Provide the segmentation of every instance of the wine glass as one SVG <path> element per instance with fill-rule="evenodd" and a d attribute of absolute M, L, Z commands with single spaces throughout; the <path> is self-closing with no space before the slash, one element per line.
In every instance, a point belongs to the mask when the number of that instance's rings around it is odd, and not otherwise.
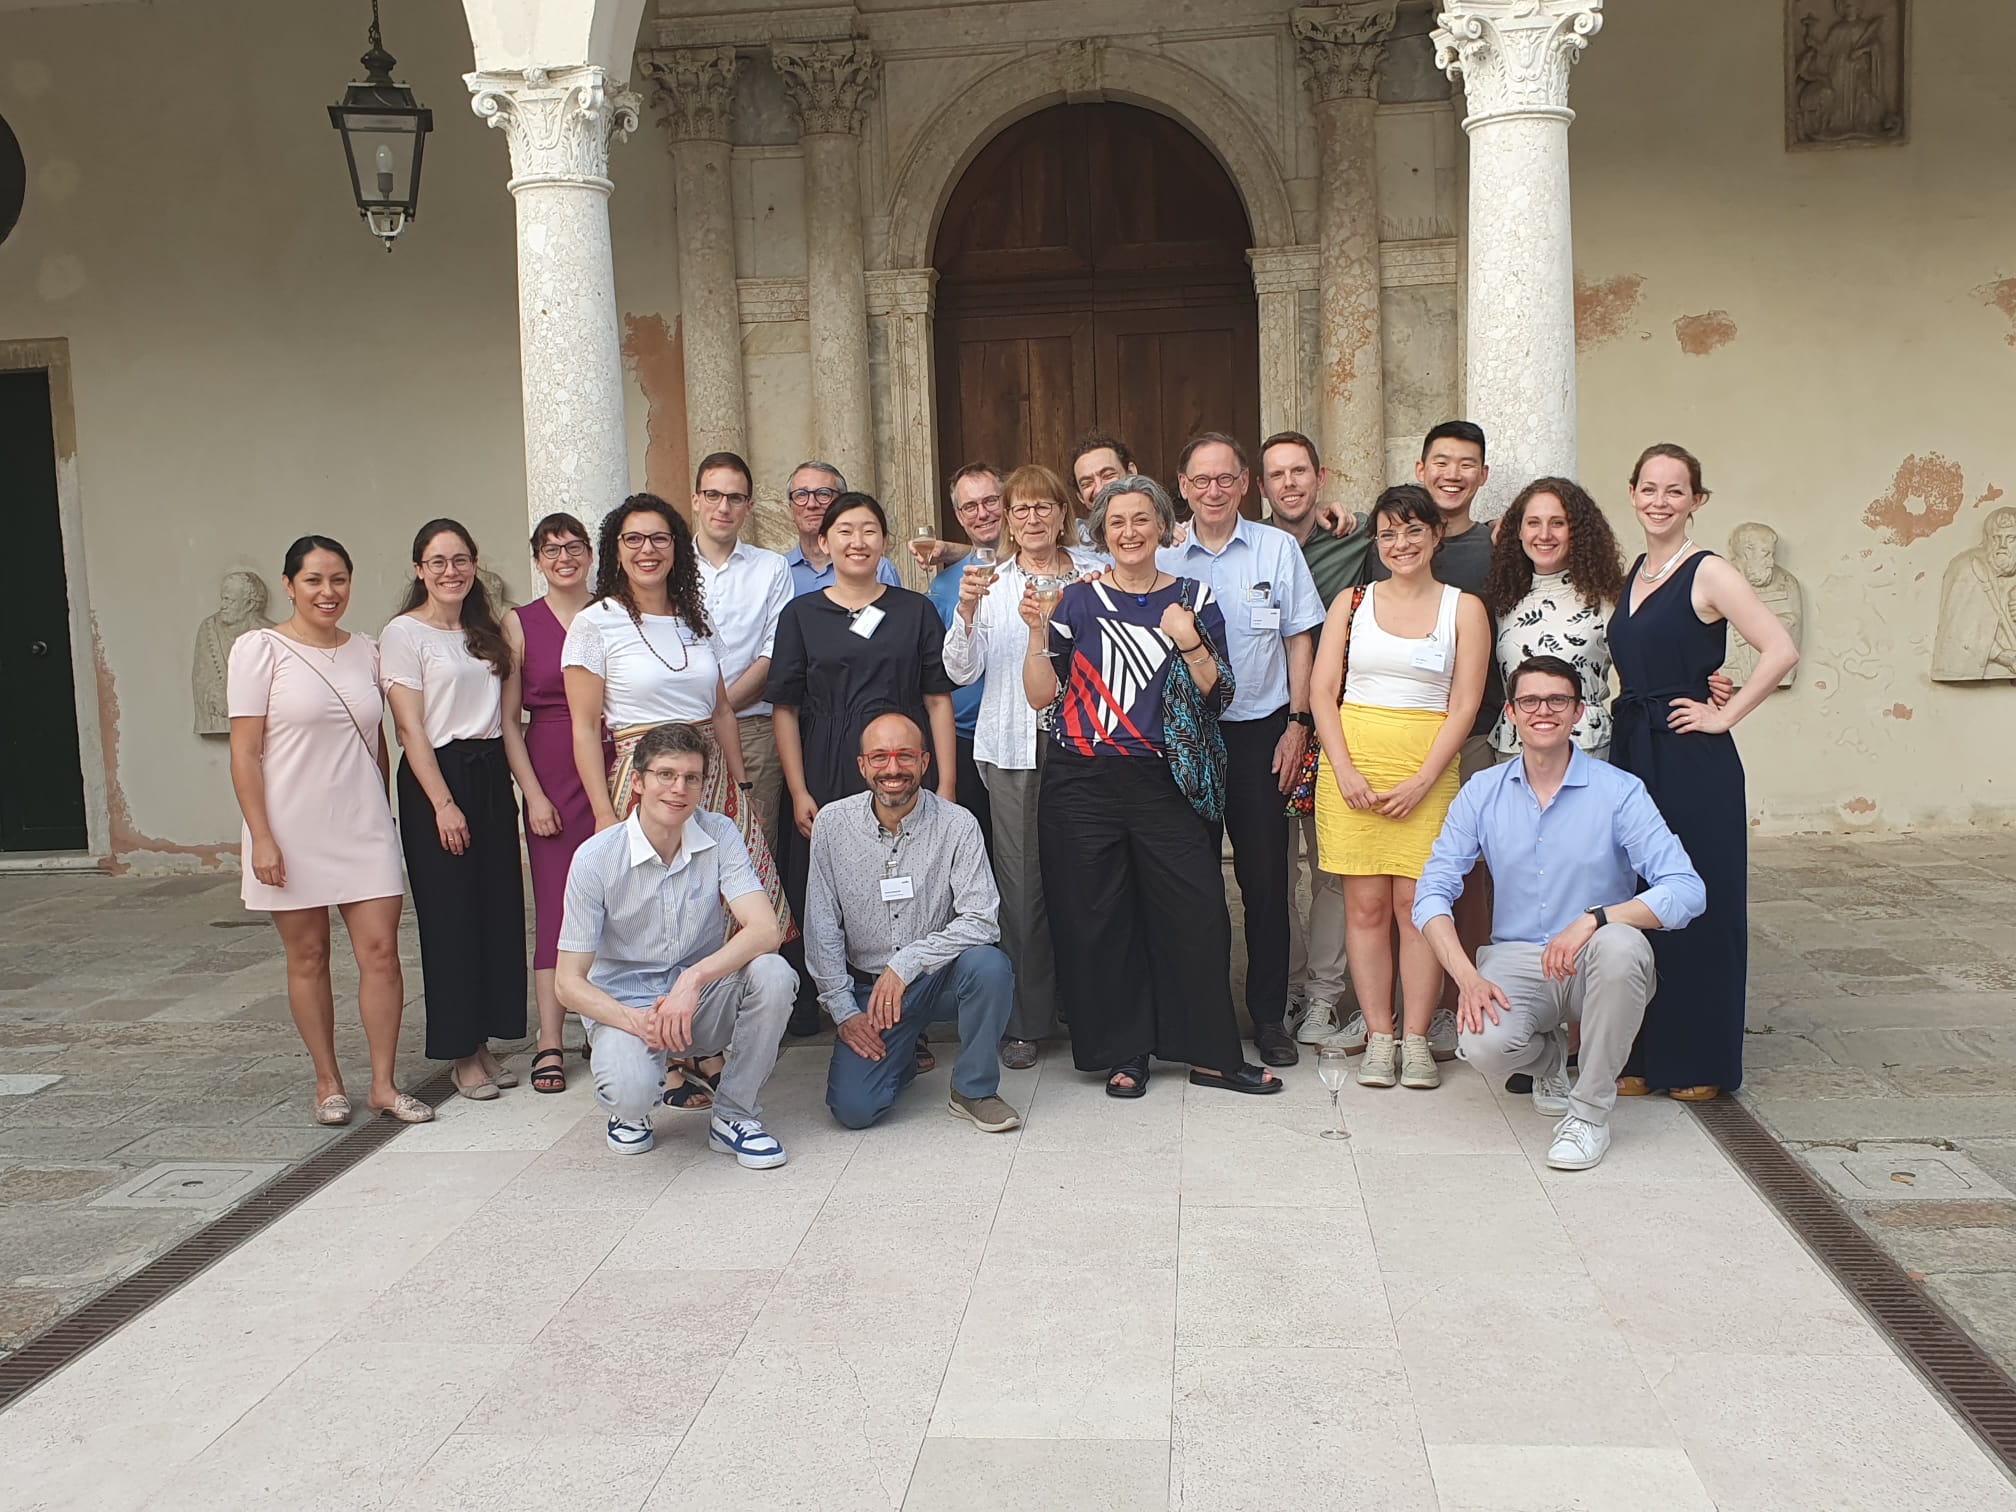
<path fill-rule="evenodd" d="M 970 553 L 970 562 L 975 568 L 984 571 L 984 584 L 990 588 L 994 580 L 997 551 L 993 546 L 975 546 Z"/>
<path fill-rule="evenodd" d="M 910 543 L 913 555 L 927 576 L 935 575 L 936 568 L 934 562 L 938 542 L 935 530 L 929 523 L 917 525 L 911 534 Z"/>
<path fill-rule="evenodd" d="M 1317 1067 L 1320 1080 L 1330 1092 L 1333 1116 L 1333 1127 L 1322 1131 L 1320 1136 L 1328 1140 L 1345 1141 L 1351 1137 L 1345 1127 L 1341 1106 L 1341 1092 L 1349 1076 L 1350 1058 L 1348 1051 L 1341 1045 L 1320 1045 L 1317 1051 Z"/>

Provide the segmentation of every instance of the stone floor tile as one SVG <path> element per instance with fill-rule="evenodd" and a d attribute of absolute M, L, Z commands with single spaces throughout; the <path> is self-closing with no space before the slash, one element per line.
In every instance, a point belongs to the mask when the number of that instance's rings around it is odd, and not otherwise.
<path fill-rule="evenodd" d="M 1170 1506 L 1196 1512 L 1331 1512 L 1341 1507 L 1376 1507 L 1401 1512 L 1435 1512 L 1437 1498 L 1404 1366 L 1397 1350 L 1287 1348 L 1239 1354 L 1218 1348 L 1184 1348 L 1177 1355 Z"/>
<path fill-rule="evenodd" d="M 1928 1275 L 1926 1284 L 1933 1296 L 1961 1321 L 1971 1335 L 2008 1371 L 2016 1374 L 2016 1270 Z"/>
<path fill-rule="evenodd" d="M 513 1439 L 463 1432 L 448 1437 L 390 1505 L 391 1512 L 617 1512 L 635 1512 L 649 1496 L 677 1446 L 676 1438 L 586 1433 L 557 1433 Z"/>
<path fill-rule="evenodd" d="M 1478 1155 L 1511 1153 L 1518 1148 L 1507 1110 L 1481 1076 L 1463 1062 L 1452 1062 L 1442 1065 L 1443 1086 L 1429 1093 L 1400 1088 L 1374 1089 L 1348 1083 L 1341 1097 L 1352 1147 L 1362 1153 L 1409 1155 Z M 1318 1109 L 1319 1116 L 1328 1117 L 1327 1096 Z"/>
<path fill-rule="evenodd" d="M 1133 1101 L 1106 1097 L 1103 1077 L 1077 1072 L 1070 1062 L 1068 1047 L 1047 1046 L 1042 1078 L 1026 1108 L 1018 1145 L 1023 1158 L 1036 1151 L 1081 1153 L 1087 1149 L 1116 1147 L 1129 1154 L 1178 1149 L 1182 1139 L 1185 1100 L 1175 1092 L 1182 1079 L 1172 1067 L 1162 1080 L 1151 1080 L 1149 1095 Z"/>
<path fill-rule="evenodd" d="M 1364 1152 L 1357 1163 L 1381 1268 L 1402 1270 L 1423 1255 L 1486 1254 L 1501 1273 L 1561 1274 L 1579 1268 L 1576 1253 L 1526 1155 L 1393 1155 Z"/>
<path fill-rule="evenodd" d="M 1512 1346 L 1549 1354 L 1572 1347 L 1578 1354 L 1622 1356 L 1629 1352 L 1628 1340 L 1606 1308 L 1602 1295 L 1580 1265 L 1543 1279 L 1528 1273 L 1505 1273 L 1488 1266 L 1445 1267 L 1419 1262 L 1406 1269 L 1383 1271 L 1381 1278 L 1391 1318 L 1390 1331 L 1402 1349 L 1450 1348 L 1501 1349 Z"/>
<path fill-rule="evenodd" d="M 1157 1195 L 1129 1194 L 1123 1184 L 1115 1181 L 1110 1198 L 1088 1191 L 1069 1197 L 1021 1194 L 1009 1189 L 988 1237 L 984 1263 L 993 1270 L 1022 1270 L 1040 1274 L 1060 1266 L 1171 1269 L 1176 1265 L 1180 1202 L 1174 1189 Z"/>
<path fill-rule="evenodd" d="M 1165 1512 L 1169 1504 L 1170 1443 L 1165 1435 L 1143 1440 L 926 1438 L 911 1478 L 902 1512 L 978 1512 L 982 1509 L 1014 1509 L 1018 1512 Z"/>
<path fill-rule="evenodd" d="M 2000 1135 L 2016 1128 L 2016 1094 L 1925 1097 L 1846 1098 L 1805 1101 L 1774 1101 L 1756 1105 L 1760 1116 L 1781 1140 L 1796 1142 L 1841 1142 L 1879 1140 L 1950 1139 L 1963 1140 L 1976 1135 Z"/>
<path fill-rule="evenodd" d="M 1579 1349 L 1578 1329 L 1515 1337 L 1508 1333 L 1488 1347 L 1412 1331 L 1401 1347 L 1424 1441 L 1430 1446 L 1453 1444 L 1678 1447 L 1676 1432 L 1649 1386 L 1637 1357 L 1611 1348 Z M 1601 1314 L 1592 1324 L 1598 1335 L 1609 1332 Z"/>
<path fill-rule="evenodd" d="M 1285 1346 L 1391 1346 L 1395 1341 L 1393 1322 L 1381 1287 L 1370 1227 L 1355 1203 L 1328 1208 L 1186 1207 L 1182 1215 L 1175 1338 L 1179 1346 L 1242 1348 Z"/>
<path fill-rule="evenodd" d="M 199 1160 L 302 1160 L 344 1133 L 340 1127 L 314 1127 L 304 1116 L 299 1127 L 277 1127 L 252 1124 L 229 1126 L 176 1126 L 145 1129 L 137 1137 L 117 1148 L 121 1158 L 146 1163 L 176 1159 Z"/>
<path fill-rule="evenodd" d="M 692 1191 L 675 1183 L 636 1219 L 604 1262 L 604 1268 L 624 1271 L 671 1270 L 700 1263 L 776 1271 L 791 1265 L 821 1209 L 822 1199 L 777 1194 L 756 1180 L 743 1191 L 719 1190 Z"/>
<path fill-rule="evenodd" d="M 111 1210 L 23 1205 L 10 1208 L 4 1225 L 0 1225 L 0 1284 L 68 1289 L 107 1283 L 146 1262 L 209 1219 L 207 1213 Z"/>
<path fill-rule="evenodd" d="M 930 1423 L 932 1437 L 1136 1439 L 1168 1435 L 1177 1274 L 1169 1269 L 1002 1271 L 984 1267 L 975 1282 Z"/>
<path fill-rule="evenodd" d="M 409 1149 L 402 1140 L 325 1186 L 316 1196 L 317 1208 L 326 1211 L 420 1202 L 467 1202 L 480 1205 L 517 1177 L 535 1159 L 530 1152 L 422 1152 Z"/>
<path fill-rule="evenodd" d="M 1715 1506 L 1684 1452 L 1668 1448 L 1431 1444 L 1427 1448 L 1442 1512 L 1627 1512 L 1655 1508 L 1662 1512 L 1716 1512 Z"/>
<path fill-rule="evenodd" d="M 730 1363 L 646 1503 L 647 1512 L 786 1512 L 892 1512 L 902 1506 L 950 1348 L 881 1342 L 884 1336 L 862 1336 L 848 1343 L 747 1343 Z"/>
<path fill-rule="evenodd" d="M 1979 1452 L 1961 1428 L 1894 1357 L 1849 1358 L 1764 1356 L 1736 1353 L 1703 1353 L 1682 1357 L 1652 1386 L 1677 1428 L 1691 1461 L 1721 1512 L 1992 1512 L 2016 1507 L 2016 1488 Z M 1868 1445 L 1873 1452 L 1851 1452 L 1853 1445 Z"/>

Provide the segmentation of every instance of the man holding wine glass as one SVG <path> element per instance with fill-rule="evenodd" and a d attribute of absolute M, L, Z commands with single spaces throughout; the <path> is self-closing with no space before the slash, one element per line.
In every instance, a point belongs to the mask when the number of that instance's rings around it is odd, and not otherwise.
<path fill-rule="evenodd" d="M 954 473 L 948 485 L 953 512 L 972 549 L 962 562 L 935 572 L 940 545 L 936 539 L 912 539 L 912 552 L 932 576 L 927 594 L 948 631 L 953 627 L 964 575 L 957 567 L 976 563 L 999 547 L 1003 529 L 1002 474 L 987 462 L 970 462 Z M 952 695 L 957 739 L 957 799 L 976 819 L 992 857 L 992 819 L 988 790 L 975 763 L 975 729 L 984 691 L 984 680 L 959 687 Z"/>
<path fill-rule="evenodd" d="M 1546 1158 L 1554 1169 L 1583 1170 L 1598 1164 L 1610 1145 L 1608 1123 L 1621 1073 L 1657 982 L 1647 930 L 1683 928 L 1706 908 L 1706 886 L 1639 779 L 1576 748 L 1571 734 L 1583 711 L 1581 674 L 1562 658 L 1540 654 L 1523 661 L 1507 679 L 1506 712 L 1521 734 L 1521 755 L 1472 776 L 1454 800 L 1416 888 L 1413 919 L 1458 989 L 1458 1051 L 1493 1084 L 1513 1071 L 1531 1074 L 1534 1109 L 1559 1121 Z M 1491 941 L 1472 964 L 1453 922 L 1452 907 L 1480 855 L 1495 878 Z M 1579 1081 L 1568 1077 L 1568 1027 L 1582 1025 Z"/>

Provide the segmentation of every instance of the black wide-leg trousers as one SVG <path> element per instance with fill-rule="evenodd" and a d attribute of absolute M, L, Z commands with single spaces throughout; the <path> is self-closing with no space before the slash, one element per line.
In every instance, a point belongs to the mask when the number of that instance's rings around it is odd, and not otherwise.
<path fill-rule="evenodd" d="M 1039 812 L 1040 862 L 1055 954 L 1059 1002 L 1069 1023 L 1074 1061 L 1079 1070 L 1101 1072 L 1141 1054 L 1226 1072 L 1242 1065 L 1243 1055 L 1228 985 L 1230 930 L 1216 836 L 1182 796 L 1165 761 L 1140 757 L 1090 757 L 1052 748 L 1044 767 Z"/>
<path fill-rule="evenodd" d="M 430 1060 L 451 1062 L 474 1054 L 492 1039 L 523 1039 L 527 1023 L 527 953 L 517 807 L 501 738 L 451 741 L 434 752 L 442 777 L 469 827 L 469 845 L 459 857 L 441 845 L 433 804 L 403 757 L 397 772 L 399 825 L 419 934 L 426 1015 L 425 1052 Z"/>
<path fill-rule="evenodd" d="M 1285 1021 L 1289 976 L 1289 822 L 1278 776 L 1272 770 L 1274 755 L 1287 724 L 1286 706 L 1258 719 L 1218 723 L 1227 751 L 1223 831 L 1231 836 L 1234 873 L 1242 899 L 1247 956 L 1246 1007 L 1255 1027 Z"/>

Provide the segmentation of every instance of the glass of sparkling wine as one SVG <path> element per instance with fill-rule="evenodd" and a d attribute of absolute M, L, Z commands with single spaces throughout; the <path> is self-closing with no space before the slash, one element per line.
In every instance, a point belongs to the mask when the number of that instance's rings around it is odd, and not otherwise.
<path fill-rule="evenodd" d="M 974 568 L 984 573 L 983 583 L 990 588 L 994 580 L 997 555 L 996 548 L 988 546 L 975 546 L 970 554 L 970 562 Z"/>
<path fill-rule="evenodd" d="M 1350 1136 L 1345 1127 L 1341 1106 L 1341 1092 L 1348 1078 L 1350 1057 L 1343 1046 L 1322 1045 L 1318 1047 L 1317 1067 L 1320 1080 L 1330 1093 L 1334 1126 L 1321 1132 L 1321 1137 L 1335 1141 L 1349 1140 Z"/>
<path fill-rule="evenodd" d="M 911 545 L 920 565 L 927 575 L 934 575 L 935 569 L 932 560 L 936 553 L 937 537 L 934 528 L 928 524 L 920 524 L 911 533 Z"/>
<path fill-rule="evenodd" d="M 1060 575 L 1039 574 L 1031 577 L 1030 586 L 1042 614 L 1047 618 L 1053 616 L 1064 588 L 1073 579 Z M 1051 658 L 1056 653 L 1045 650 L 1043 654 Z"/>

